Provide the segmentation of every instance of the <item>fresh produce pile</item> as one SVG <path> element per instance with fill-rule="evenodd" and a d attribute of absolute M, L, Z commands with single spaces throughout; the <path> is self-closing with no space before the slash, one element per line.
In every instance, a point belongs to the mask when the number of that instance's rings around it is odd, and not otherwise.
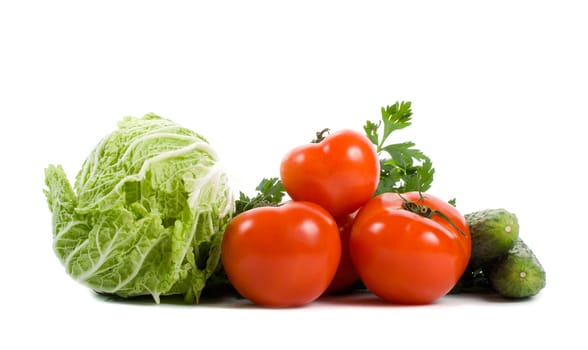
<path fill-rule="evenodd" d="M 327 294 L 343 294 L 366 290 L 391 303 L 404 304 L 428 304 L 450 293 L 494 293 L 510 299 L 529 298 L 545 288 L 545 272 L 536 256 L 520 237 L 518 221 L 514 214 L 503 209 L 490 209 L 462 215 L 452 200 L 444 200 L 429 193 L 434 175 L 433 162 L 411 142 L 388 143 L 391 133 L 411 125 L 411 102 L 399 102 L 381 109 L 381 121 L 365 123 L 363 133 L 354 130 L 320 131 L 312 142 L 295 147 L 285 154 L 279 166 L 280 177 L 264 178 L 258 186 L 256 196 L 250 197 L 241 192 L 236 199 L 214 150 L 202 136 L 171 121 L 152 114 L 139 118 L 127 117 L 120 121 L 117 129 L 99 142 L 84 162 L 72 187 L 61 165 L 51 165 L 45 169 L 46 196 L 53 218 L 54 251 L 71 277 L 99 293 L 126 298 L 149 295 L 159 304 L 161 296 L 180 295 L 188 302 L 198 302 L 202 294 L 228 290 L 261 306 L 294 307 L 308 304 Z"/>

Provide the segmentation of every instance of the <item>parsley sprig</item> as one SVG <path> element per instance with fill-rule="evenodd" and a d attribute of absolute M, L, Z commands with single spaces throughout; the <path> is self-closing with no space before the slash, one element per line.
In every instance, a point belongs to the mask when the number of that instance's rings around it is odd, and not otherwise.
<path fill-rule="evenodd" d="M 379 184 L 375 195 L 386 192 L 428 191 L 432 184 L 434 175 L 434 170 L 431 160 L 422 152 L 415 148 L 415 143 L 410 141 L 390 144 L 385 143 L 394 131 L 404 129 L 412 124 L 411 120 L 412 114 L 411 103 L 403 101 L 381 108 L 381 120 L 377 122 L 367 121 L 364 127 L 365 134 L 375 146 L 380 159 L 381 171 Z"/>
<path fill-rule="evenodd" d="M 280 204 L 285 194 L 285 190 L 280 179 L 276 177 L 270 178 L 263 178 L 256 188 L 257 193 L 254 197 L 250 197 L 241 192 L 235 203 L 235 215 L 257 207 L 268 206 L 275 206 Z"/>

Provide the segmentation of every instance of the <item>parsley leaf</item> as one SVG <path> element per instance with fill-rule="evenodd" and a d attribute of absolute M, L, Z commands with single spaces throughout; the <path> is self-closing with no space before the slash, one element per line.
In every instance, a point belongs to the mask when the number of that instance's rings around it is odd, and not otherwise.
<path fill-rule="evenodd" d="M 406 142 L 387 144 L 386 142 L 391 134 L 397 130 L 403 129 L 411 125 L 411 118 L 413 114 L 411 108 L 411 102 L 396 102 L 395 104 L 381 108 L 381 120 L 377 122 L 367 121 L 364 127 L 365 134 L 376 147 L 377 152 L 381 159 L 381 166 L 380 181 L 375 195 L 386 192 L 426 191 L 431 187 L 434 175 L 434 170 L 431 160 L 422 152 L 416 148 L 413 142 Z"/>
<path fill-rule="evenodd" d="M 412 113 L 411 106 L 411 102 L 403 102 L 401 103 L 397 102 L 391 106 L 382 107 L 381 110 L 382 119 L 376 123 L 367 120 L 364 130 L 367 136 L 376 147 L 379 154 L 382 151 L 385 141 L 393 131 L 402 129 L 410 125 L 411 125 L 411 119 Z M 382 126 L 382 121 L 384 128 L 381 140 L 380 139 L 380 126 Z"/>
<path fill-rule="evenodd" d="M 265 178 L 256 186 L 257 194 L 253 197 L 249 197 L 242 192 L 241 191 L 239 197 L 235 202 L 236 211 L 235 215 L 257 207 L 268 206 L 274 206 L 280 204 L 285 194 L 285 190 L 281 181 L 279 178 L 274 177 L 272 178 Z"/>

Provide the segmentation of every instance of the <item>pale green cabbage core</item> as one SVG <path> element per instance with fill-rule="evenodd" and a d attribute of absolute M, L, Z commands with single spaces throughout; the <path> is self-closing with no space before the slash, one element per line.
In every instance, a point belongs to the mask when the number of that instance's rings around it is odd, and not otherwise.
<path fill-rule="evenodd" d="M 141 118 L 125 117 L 118 124 L 118 129 L 101 140 L 90 153 L 78 174 L 72 187 L 61 165 L 51 165 L 45 170 L 46 196 L 52 215 L 54 251 L 71 277 L 98 292 L 126 297 L 151 295 L 158 304 L 162 295 L 183 295 L 187 301 L 197 301 L 208 279 L 219 268 L 221 236 L 233 213 L 234 201 L 226 173 L 222 169 L 215 152 L 203 137 L 164 118 L 149 114 Z"/>

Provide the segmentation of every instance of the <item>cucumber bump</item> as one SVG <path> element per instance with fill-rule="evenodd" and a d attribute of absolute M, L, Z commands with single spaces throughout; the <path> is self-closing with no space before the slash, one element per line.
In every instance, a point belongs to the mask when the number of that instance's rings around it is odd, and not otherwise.
<path fill-rule="evenodd" d="M 502 208 L 496 209 L 487 209 L 466 214 L 464 216 L 469 227 L 472 241 L 472 251 L 470 261 L 470 268 L 476 268 L 482 266 L 507 253 L 513 246 L 519 235 L 519 225 L 518 220 L 515 214 Z"/>

